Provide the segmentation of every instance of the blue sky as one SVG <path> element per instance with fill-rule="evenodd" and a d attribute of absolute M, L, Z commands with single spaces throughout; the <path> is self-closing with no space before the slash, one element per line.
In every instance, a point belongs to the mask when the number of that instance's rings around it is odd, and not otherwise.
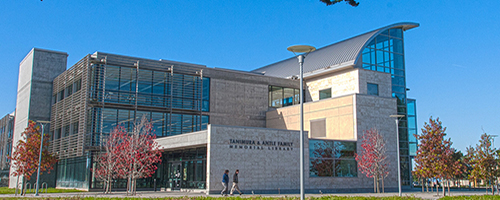
<path fill-rule="evenodd" d="M 15 105 L 19 63 L 33 47 L 44 48 L 68 52 L 68 68 L 87 54 L 99 51 L 157 59 L 166 59 L 201 64 L 208 66 L 242 70 L 250 70 L 293 56 L 286 49 L 290 44 L 305 43 L 320 47 L 396 22 L 418 22 L 420 27 L 405 32 L 405 43 L 407 78 L 408 96 L 417 99 L 417 111 L 419 128 L 431 116 L 440 118 L 456 148 L 464 151 L 466 146 L 475 145 L 484 129 L 487 133 L 500 135 L 500 107 L 498 102 L 500 89 L 497 77 L 500 73 L 500 1 L 468 1 L 444 0 L 436 1 L 398 0 L 359 0 L 360 7 L 352 7 L 343 3 L 328 7 L 317 0 L 282 0 L 224 1 L 220 0 L 202 1 L 168 0 L 160 1 L 95 1 L 32 0 L 28 1 L 3 1 L 0 10 L 0 54 L 2 61 L 0 65 L 0 93 L 4 96 L 0 100 L 0 116 L 14 111 Z"/>

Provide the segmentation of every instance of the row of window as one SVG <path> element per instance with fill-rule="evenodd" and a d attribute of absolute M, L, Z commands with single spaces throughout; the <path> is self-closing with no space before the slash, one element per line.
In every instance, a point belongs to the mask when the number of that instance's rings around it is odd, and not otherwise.
<path fill-rule="evenodd" d="M 94 66 L 92 73 L 91 96 L 93 100 L 101 102 L 104 97 L 104 102 L 134 105 L 139 105 L 161 107 L 168 107 L 180 109 L 209 111 L 210 87 L 210 79 L 206 77 L 202 78 L 197 76 L 178 74 L 172 74 L 168 72 L 147 70 L 148 69 L 138 69 L 133 68 L 107 65 L 106 67 L 100 66 Z M 105 79 L 103 79 L 101 74 L 105 74 Z"/>
<path fill-rule="evenodd" d="M 417 146 L 417 140 L 415 136 L 416 133 L 417 135 L 417 127 L 416 108 L 416 101 L 413 99 L 408 99 L 407 101 L 408 115 L 407 119 L 408 121 L 408 131 L 409 151 L 409 155 L 412 156 L 416 156 Z"/>
<path fill-rule="evenodd" d="M 171 107 L 175 109 L 197 110 L 198 111 L 200 110 L 205 112 L 209 112 L 209 100 L 202 100 L 190 98 L 176 97 L 171 98 L 170 96 L 166 96 L 150 94 L 137 94 L 137 98 L 136 100 L 136 95 L 134 92 L 114 91 L 106 91 L 104 102 L 107 103 L 118 103 L 122 104 L 135 105 L 136 101 L 137 100 L 137 105 L 145 106 L 164 107 Z"/>
<path fill-rule="evenodd" d="M 269 86 L 269 107 L 277 108 L 284 107 L 292 105 L 295 105 L 300 103 L 300 91 L 299 89 L 289 88 L 274 86 Z"/>
<path fill-rule="evenodd" d="M 81 79 L 79 79 L 57 93 L 58 94 L 53 95 L 52 102 L 54 104 L 62 100 L 67 97 L 68 97 L 74 93 L 78 92 L 81 88 Z"/>
<path fill-rule="evenodd" d="M 127 132 L 131 132 L 133 129 L 135 119 L 140 120 L 144 115 L 150 121 L 152 122 L 152 128 L 157 137 L 161 137 L 170 136 L 193 132 L 202 130 L 206 130 L 209 120 L 209 116 L 203 115 L 204 116 L 187 114 L 167 113 L 146 111 L 138 111 L 122 109 L 108 108 L 100 109 L 102 108 L 93 108 L 93 119 L 94 124 L 92 132 L 96 133 L 100 133 L 101 129 L 101 114 L 102 116 L 102 133 L 110 133 L 115 126 L 120 125 L 124 127 Z"/>
<path fill-rule="evenodd" d="M 78 133 L 79 123 L 80 122 L 76 122 L 54 130 L 54 134 L 52 134 L 52 138 L 53 140 L 69 136 Z"/>
<path fill-rule="evenodd" d="M 6 132 L 7 134 L 7 138 L 12 138 L 13 128 L 13 120 L 10 121 L 12 122 L 9 122 L 11 125 L 7 127 L 8 126 L 4 126 L 0 128 L 0 136 L 3 136 Z"/>

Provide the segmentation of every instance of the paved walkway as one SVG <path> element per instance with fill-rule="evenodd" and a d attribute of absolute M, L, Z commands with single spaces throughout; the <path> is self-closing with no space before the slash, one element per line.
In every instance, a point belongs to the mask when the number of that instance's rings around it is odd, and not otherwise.
<path fill-rule="evenodd" d="M 47 194 L 43 193 L 39 196 L 43 198 L 52 197 L 132 197 L 126 195 L 126 192 L 114 192 L 111 194 L 104 194 L 101 192 L 83 192 L 79 193 L 53 193 Z M 181 197 L 188 196 L 192 197 L 197 196 L 208 196 L 203 193 L 199 192 L 181 192 L 177 191 L 173 192 L 167 192 L 139 191 L 135 197 L 140 198 L 152 198 L 175 197 Z M 399 193 L 382 193 L 378 194 L 372 193 L 336 193 L 332 194 L 306 194 L 306 197 L 334 196 L 352 196 L 375 197 L 380 197 L 397 196 Z M 429 193 L 417 191 L 407 191 L 403 192 L 403 196 L 410 196 L 419 197 L 425 199 L 438 199 L 443 196 L 437 196 L 435 192 Z M 463 190 L 459 191 L 452 191 L 451 194 L 453 196 L 461 196 L 482 195 L 486 194 L 484 190 L 478 191 L 474 191 Z M 270 197 L 298 197 L 298 194 L 267 194 L 259 195 L 245 194 L 240 197 L 246 197 L 246 198 L 259 196 Z M 0 198 L 5 197 L 15 197 L 12 193 L 7 195 L 0 195 Z M 33 197 L 33 194 L 28 194 L 24 197 Z M 220 195 L 207 195 L 213 197 L 220 197 Z"/>

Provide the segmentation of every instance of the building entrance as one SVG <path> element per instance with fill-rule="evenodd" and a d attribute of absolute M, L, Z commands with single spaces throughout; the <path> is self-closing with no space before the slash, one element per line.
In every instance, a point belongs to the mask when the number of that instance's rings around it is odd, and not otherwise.
<path fill-rule="evenodd" d="M 162 160 L 163 158 L 161 165 L 164 167 L 159 167 L 157 173 L 157 177 L 165 177 L 162 179 L 166 182 L 165 187 L 174 190 L 179 190 L 180 188 L 201 189 L 205 189 L 206 181 L 206 159 L 207 151 L 206 147 L 200 147 L 198 148 L 194 148 L 172 151 L 166 151 L 162 153 Z"/>
<path fill-rule="evenodd" d="M 170 186 L 171 190 L 179 190 L 181 189 L 182 181 L 182 172 L 181 174 L 182 168 L 182 163 L 180 162 L 175 162 L 171 163 L 171 169 L 169 178 Z"/>

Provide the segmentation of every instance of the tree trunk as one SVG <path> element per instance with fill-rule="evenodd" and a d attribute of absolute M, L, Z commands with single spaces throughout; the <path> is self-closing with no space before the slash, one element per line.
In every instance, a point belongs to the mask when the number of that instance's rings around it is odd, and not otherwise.
<path fill-rule="evenodd" d="M 19 194 L 18 193 L 19 180 L 19 176 L 17 176 L 16 184 L 15 191 L 15 195 Z"/>
<path fill-rule="evenodd" d="M 133 191 L 133 195 L 136 195 L 136 178 L 133 178 L 133 187 L 132 185 Z"/>
<path fill-rule="evenodd" d="M 103 194 L 106 194 L 107 188 L 107 182 L 104 181 L 103 188 Z"/>
<path fill-rule="evenodd" d="M 21 188 L 21 196 L 25 195 L 25 188 L 26 190 L 25 186 L 26 186 L 25 182 L 25 178 L 26 177 L 22 176 L 21 185 L 22 183 Z"/>
<path fill-rule="evenodd" d="M 376 191 L 377 189 L 376 193 L 380 193 L 379 182 L 379 178 L 378 176 L 377 176 L 376 180 L 377 178 L 376 183 Z"/>
<path fill-rule="evenodd" d="M 437 194 L 439 197 L 439 184 L 438 186 L 437 181 L 436 179 L 436 184 L 435 185 Z"/>
<path fill-rule="evenodd" d="M 448 179 L 447 183 L 448 189 L 448 195 L 451 196 L 450 193 L 451 195 L 450 190 L 450 182 Z"/>
<path fill-rule="evenodd" d="M 496 194 L 494 192 L 493 184 L 493 181 L 490 181 L 490 183 L 492 194 L 492 195 Z"/>
<path fill-rule="evenodd" d="M 446 196 L 445 187 L 445 183 L 444 178 L 442 182 L 441 181 L 442 185 L 441 183 L 442 188 L 443 192 L 442 190 L 443 196 Z"/>
<path fill-rule="evenodd" d="M 127 183 L 127 189 L 126 187 L 127 192 L 127 196 L 128 196 L 131 188 L 131 178 L 129 174 L 129 178 L 128 176 L 127 180 L 128 178 Z"/>
<path fill-rule="evenodd" d="M 373 183 L 374 189 L 374 193 L 378 192 L 376 190 L 376 177 L 374 176 L 373 178 L 374 182 Z"/>
<path fill-rule="evenodd" d="M 421 179 L 421 182 L 422 192 L 424 192 L 424 179 Z"/>
<path fill-rule="evenodd" d="M 384 182 L 384 178 L 383 174 L 381 178 L 382 184 L 382 193 L 385 193 L 385 186 Z"/>
<path fill-rule="evenodd" d="M 110 174 L 108 177 L 108 182 L 107 193 L 111 193 L 112 185 L 112 179 Z"/>
<path fill-rule="evenodd" d="M 425 182 L 427 193 L 429 192 L 429 186 L 428 177 L 427 179 L 426 177 Z"/>

